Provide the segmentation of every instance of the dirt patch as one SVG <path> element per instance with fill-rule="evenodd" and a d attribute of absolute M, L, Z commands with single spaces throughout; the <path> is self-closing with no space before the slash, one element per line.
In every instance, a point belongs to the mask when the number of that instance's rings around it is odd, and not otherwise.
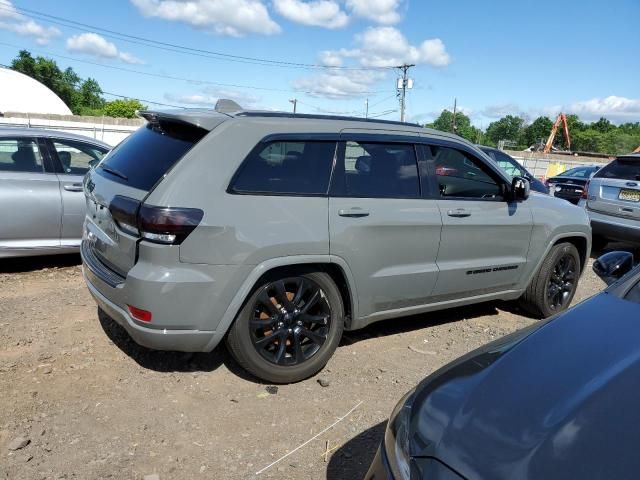
<path fill-rule="evenodd" d="M 342 479 L 363 477 L 384 432 L 385 421 L 399 398 L 422 378 L 453 359 L 481 345 L 533 322 L 499 302 L 383 322 L 357 332 L 348 332 L 326 369 L 315 377 L 293 385 L 275 387 L 258 383 L 240 371 L 221 348 L 210 354 L 189 354 L 151 351 L 135 345 L 121 328 L 105 317 L 100 318 L 82 279 L 77 257 L 6 263 L 0 276 L 0 478 L 41 479 L 143 478 L 156 473 L 161 479 L 208 478 L 242 479 L 251 478 Z M 589 297 L 604 286 L 588 269 L 579 287 L 576 301 Z M 350 414 L 325 433 L 259 474 L 255 474 L 281 457 L 299 447 L 358 405 Z"/>

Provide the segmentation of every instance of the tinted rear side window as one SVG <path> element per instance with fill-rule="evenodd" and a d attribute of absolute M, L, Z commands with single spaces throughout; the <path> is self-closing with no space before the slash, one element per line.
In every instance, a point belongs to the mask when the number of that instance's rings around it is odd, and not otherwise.
<path fill-rule="evenodd" d="M 116 182 L 147 191 L 151 189 L 171 168 L 180 159 L 201 139 L 206 135 L 207 131 L 184 123 L 162 122 L 156 123 L 149 123 L 139 129 L 117 146 L 105 159 L 97 169 L 100 174 Z"/>
<path fill-rule="evenodd" d="M 244 193 L 322 195 L 327 193 L 332 164 L 335 152 L 336 143 L 327 141 L 276 141 L 260 144 L 252 151 L 243 163 L 231 187 L 231 192 Z"/>
<path fill-rule="evenodd" d="M 372 198 L 420 198 L 420 186 L 418 176 L 418 170 L 414 146 L 410 144 L 380 143 L 375 143 L 348 141 L 345 146 L 344 162 L 338 166 L 334 175 L 336 182 L 335 192 L 336 196 Z"/>
<path fill-rule="evenodd" d="M 595 178 L 605 178 L 629 180 L 640 180 L 640 160 L 635 160 L 615 159 L 596 173 Z"/>

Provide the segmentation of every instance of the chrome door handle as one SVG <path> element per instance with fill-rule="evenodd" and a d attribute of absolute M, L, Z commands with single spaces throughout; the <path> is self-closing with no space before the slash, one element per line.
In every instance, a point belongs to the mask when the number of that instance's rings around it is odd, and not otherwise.
<path fill-rule="evenodd" d="M 64 187 L 63 187 L 65 191 L 74 192 L 81 192 L 83 191 L 83 187 L 82 184 L 73 184 L 69 185 L 64 185 Z"/>
<path fill-rule="evenodd" d="M 360 208 L 356 207 L 345 209 L 340 209 L 338 212 L 339 216 L 346 217 L 355 218 L 359 218 L 369 216 L 369 212 Z"/>
<path fill-rule="evenodd" d="M 463 208 L 457 208 L 459 209 L 452 210 L 448 210 L 447 215 L 451 217 L 462 218 L 471 216 L 471 212 Z"/>

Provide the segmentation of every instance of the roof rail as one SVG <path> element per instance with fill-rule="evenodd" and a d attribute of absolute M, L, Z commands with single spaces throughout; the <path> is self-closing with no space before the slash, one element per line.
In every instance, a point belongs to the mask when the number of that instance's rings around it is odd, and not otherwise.
<path fill-rule="evenodd" d="M 317 119 L 324 120 L 334 120 L 353 121 L 374 123 L 418 127 L 423 127 L 417 123 L 412 123 L 396 121 L 357 117 L 332 115 L 310 114 L 304 114 L 284 112 L 254 111 L 241 111 L 233 114 L 233 116 L 240 117 L 264 117 L 287 118 Z"/>

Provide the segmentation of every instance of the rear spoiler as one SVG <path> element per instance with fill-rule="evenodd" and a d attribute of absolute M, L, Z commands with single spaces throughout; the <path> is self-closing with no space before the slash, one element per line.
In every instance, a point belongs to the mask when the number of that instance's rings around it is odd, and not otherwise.
<path fill-rule="evenodd" d="M 163 120 L 178 123 L 188 124 L 208 131 L 212 130 L 219 125 L 231 117 L 228 115 L 210 110 L 200 109 L 177 109 L 175 110 L 162 110 L 164 111 L 149 110 L 139 111 L 138 116 L 148 121 L 149 123 L 156 124 Z"/>

